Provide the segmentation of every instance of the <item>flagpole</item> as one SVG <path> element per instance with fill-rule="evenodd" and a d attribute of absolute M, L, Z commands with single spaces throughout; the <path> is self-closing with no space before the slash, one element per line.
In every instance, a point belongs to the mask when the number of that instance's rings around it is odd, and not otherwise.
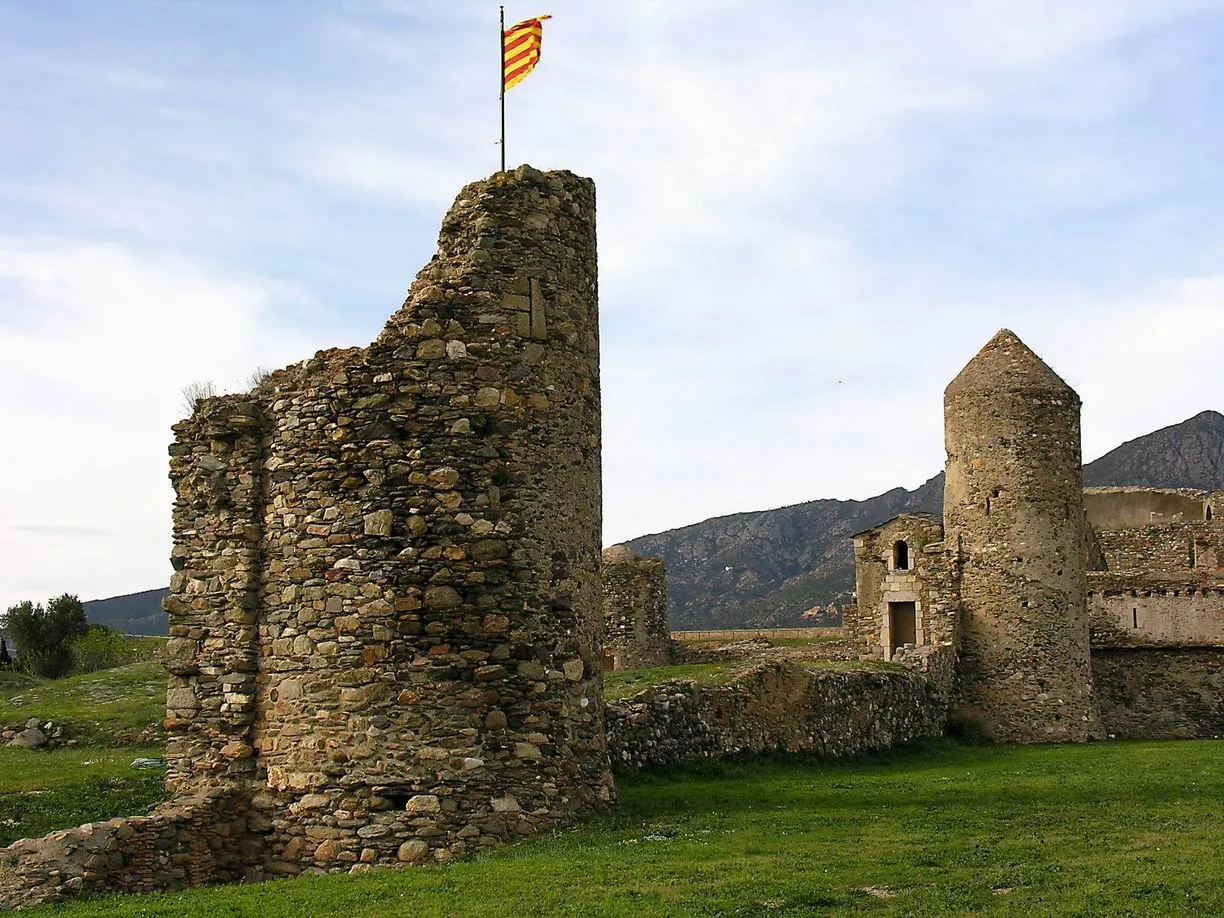
<path fill-rule="evenodd" d="M 505 173 L 506 167 L 505 136 L 505 35 L 504 6 L 499 6 L 499 21 L 500 25 L 499 32 L 501 52 L 499 63 L 500 111 L 500 139 L 499 144 L 501 149 L 500 160 L 500 171 Z"/>

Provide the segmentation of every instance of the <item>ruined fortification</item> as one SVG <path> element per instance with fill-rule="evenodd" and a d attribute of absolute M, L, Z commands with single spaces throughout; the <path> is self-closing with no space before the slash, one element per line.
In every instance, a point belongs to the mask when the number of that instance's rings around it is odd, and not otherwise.
<path fill-rule="evenodd" d="M 944 520 L 906 514 L 855 536 L 857 602 L 846 617 L 846 627 L 867 656 L 905 661 L 950 646 L 955 659 L 954 717 L 972 720 L 997 740 L 1022 742 L 1073 741 L 1108 735 L 1131 737 L 1183 737 L 1224 735 L 1224 689 L 1217 674 L 1224 661 L 1224 530 L 1215 513 L 1221 496 L 1186 490 L 1138 488 L 1081 489 L 1078 396 L 1010 332 L 1000 331 L 949 386 L 944 400 L 948 457 Z"/>
<path fill-rule="evenodd" d="M 671 636 L 667 620 L 667 594 L 664 564 L 661 559 L 642 557 L 625 545 L 616 545 L 604 550 L 602 557 L 603 563 L 604 632 L 603 645 L 603 669 L 610 670 L 664 666 L 674 662 Z"/>
<path fill-rule="evenodd" d="M 175 430 L 170 476 L 175 490 L 167 705 L 169 802 L 148 815 L 79 827 L 11 845 L 0 860 L 0 906 L 22 906 L 85 892 L 132 891 L 450 859 L 561 824 L 615 800 L 609 761 L 636 768 L 746 753 L 797 751 L 843 756 L 940 735 L 951 714 L 1003 742 L 1079 741 L 1105 736 L 1203 736 L 1224 734 L 1224 529 L 1221 494 L 1153 489 L 1081 489 L 1078 396 L 1011 332 L 1001 330 L 946 388 L 947 475 L 944 518 L 906 514 L 855 536 L 856 601 L 844 629 L 864 655 L 904 663 L 902 671 L 820 672 L 781 656 L 758 660 L 719 686 L 667 681 L 604 707 L 601 671 L 671 663 L 663 563 L 616 546 L 601 555 L 600 414 L 594 190 L 589 179 L 522 168 L 464 188 L 444 220 L 437 253 L 370 348 L 326 351 L 272 375 L 251 394 L 205 399 Z"/>
<path fill-rule="evenodd" d="M 1118 735 L 1148 738 L 1224 735 L 1224 573 L 1224 528 L 1216 511 L 1224 502 L 1224 494 L 1182 490 L 1138 488 L 1096 488 L 1085 490 L 1085 499 L 1100 551 L 1099 563 L 1088 574 L 1088 605 L 1092 638 L 1093 671 L 1107 727 Z"/>
<path fill-rule="evenodd" d="M 465 187 L 444 219 L 436 255 L 414 280 L 407 300 L 369 348 L 326 351 L 269 377 L 253 394 L 202 400 L 192 417 L 176 425 L 170 465 L 175 494 L 170 613 L 167 781 L 176 798 L 146 824 L 127 820 L 110 832 L 97 866 L 72 874 L 79 841 L 64 838 L 18 851 L 0 882 L 13 905 L 85 889 L 149 889 L 325 869 L 444 860 L 568 821 L 614 798 L 603 726 L 599 357 L 594 186 L 587 178 L 522 168 Z M 166 839 L 161 861 L 145 859 L 140 844 L 150 830 Z"/>
<path fill-rule="evenodd" d="M 408 299 L 369 349 L 333 350 L 271 376 L 257 395 L 209 401 L 177 428 L 170 473 L 177 492 L 170 612 L 169 782 L 177 791 L 234 780 L 251 790 L 252 829 L 262 836 L 270 871 L 295 872 L 304 866 L 444 858 L 568 820 L 611 794 L 600 703 L 600 429 L 593 185 L 575 175 L 521 170 L 464 188 L 443 222 L 437 255 L 413 283 Z"/>

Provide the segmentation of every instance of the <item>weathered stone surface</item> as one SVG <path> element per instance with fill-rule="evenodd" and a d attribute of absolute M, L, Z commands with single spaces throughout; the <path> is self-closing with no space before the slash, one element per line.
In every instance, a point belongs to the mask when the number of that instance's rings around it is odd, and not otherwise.
<path fill-rule="evenodd" d="M 36 725 L 28 727 L 11 740 L 7 745 L 16 748 L 41 748 L 47 745 L 49 740 L 48 736 Z"/>
<path fill-rule="evenodd" d="M 1085 551 L 1088 524 L 1083 502 L 1080 443 L 1080 401 L 1078 395 L 1012 333 L 1004 329 L 991 339 L 948 386 L 945 393 L 945 436 L 947 453 L 944 511 L 945 541 L 959 547 L 961 619 L 958 654 L 960 715 L 978 721 L 987 734 L 1002 742 L 1078 741 L 1103 737 L 1089 660 Z"/>
<path fill-rule="evenodd" d="M 675 658 L 667 618 L 666 576 L 662 559 L 643 558 L 623 544 L 603 550 L 604 650 L 603 668 L 607 670 L 662 666 L 672 663 Z"/>
<path fill-rule="evenodd" d="M 393 515 L 390 510 L 378 510 L 364 515 L 364 531 L 365 535 L 388 536 L 392 535 Z"/>
<path fill-rule="evenodd" d="M 420 863 L 428 858 L 429 846 L 424 840 L 413 839 L 404 842 L 397 850 L 397 860 L 406 863 Z"/>
<path fill-rule="evenodd" d="M 769 661 L 750 665 L 730 684 L 706 688 L 684 680 L 655 685 L 631 699 L 609 703 L 606 721 L 610 754 L 618 766 L 644 768 L 750 753 L 811 752 L 830 757 L 849 756 L 942 735 L 948 697 L 936 687 L 939 681 L 917 672 L 847 672 L 809 671 L 789 661 Z M 951 668 L 951 654 L 945 651 L 945 666 Z"/>

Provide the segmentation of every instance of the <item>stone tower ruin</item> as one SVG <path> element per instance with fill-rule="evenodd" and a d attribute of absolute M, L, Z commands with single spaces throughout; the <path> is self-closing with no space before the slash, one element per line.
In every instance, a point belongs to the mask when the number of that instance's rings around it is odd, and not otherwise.
<path fill-rule="evenodd" d="M 1090 668 L 1085 569 L 1086 519 L 1083 500 L 1080 440 L 1080 400 L 1077 394 L 1009 330 L 1000 330 L 945 389 L 945 437 L 947 453 L 944 516 L 945 540 L 960 556 L 962 610 L 958 669 L 961 713 L 977 719 L 990 737 L 1002 742 L 1080 741 L 1103 736 Z"/>
<path fill-rule="evenodd" d="M 604 740 L 600 636 L 602 628 L 600 410 L 594 184 L 588 178 L 522 168 L 465 187 L 443 221 L 436 255 L 416 278 L 407 300 L 368 349 L 329 350 L 273 375 L 251 395 L 207 399 L 175 431 L 170 473 L 176 492 L 170 616 L 169 783 L 181 796 L 227 787 L 247 800 L 247 823 L 233 833 L 246 847 L 245 862 L 278 874 L 350 865 L 448 859 L 517 835 L 554 826 L 613 796 Z"/>
<path fill-rule="evenodd" d="M 642 557 L 626 545 L 614 545 L 603 551 L 604 639 L 604 670 L 613 670 L 665 666 L 673 663 L 673 648 L 667 617 L 667 590 L 664 561 L 659 558 Z"/>

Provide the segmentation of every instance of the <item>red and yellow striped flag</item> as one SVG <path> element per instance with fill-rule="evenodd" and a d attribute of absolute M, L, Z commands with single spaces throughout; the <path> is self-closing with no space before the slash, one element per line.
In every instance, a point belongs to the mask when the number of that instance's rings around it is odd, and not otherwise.
<path fill-rule="evenodd" d="M 542 41 L 542 22 L 552 16 L 543 15 L 515 24 L 503 32 L 503 89 L 508 90 L 523 80 L 539 61 Z"/>

